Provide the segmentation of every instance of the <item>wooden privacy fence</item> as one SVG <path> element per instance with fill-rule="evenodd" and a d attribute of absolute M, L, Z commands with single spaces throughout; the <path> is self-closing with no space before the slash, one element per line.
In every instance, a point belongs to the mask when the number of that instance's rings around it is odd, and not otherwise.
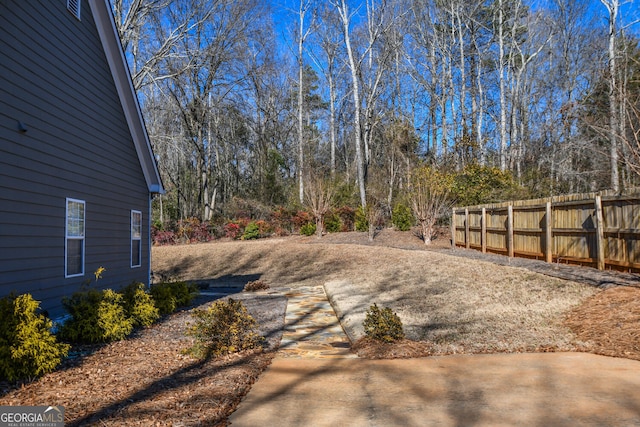
<path fill-rule="evenodd" d="M 584 264 L 603 269 L 607 268 L 640 271 L 640 195 L 630 196 L 604 196 L 593 194 L 585 194 L 459 208 L 453 208 L 451 228 L 453 246 L 503 254 L 511 257 L 518 256 L 545 260 L 549 262 L 560 262 Z"/>

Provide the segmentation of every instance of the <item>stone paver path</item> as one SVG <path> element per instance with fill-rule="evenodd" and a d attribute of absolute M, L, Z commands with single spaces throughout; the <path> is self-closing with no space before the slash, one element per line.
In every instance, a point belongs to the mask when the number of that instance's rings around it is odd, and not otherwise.
<path fill-rule="evenodd" d="M 341 358 L 357 358 L 354 354 L 350 352 L 350 342 L 343 330 L 337 317 L 331 305 L 328 300 L 323 287 L 311 287 L 307 286 L 289 290 L 286 294 L 288 301 L 285 320 L 285 328 L 277 357 L 288 358 L 310 358 L 314 359 Z"/>

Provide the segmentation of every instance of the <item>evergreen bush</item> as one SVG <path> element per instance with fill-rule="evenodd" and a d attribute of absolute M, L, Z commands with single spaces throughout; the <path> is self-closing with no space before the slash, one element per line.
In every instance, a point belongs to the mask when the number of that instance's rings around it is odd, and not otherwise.
<path fill-rule="evenodd" d="M 39 302 L 35 301 L 30 294 L 24 294 L 17 297 L 13 294 L 0 299 L 0 363 L 0 379 L 11 381 L 36 378 L 54 370 L 68 353 L 70 346 L 66 344 L 57 342 L 56 337 L 50 332 L 52 325 L 51 320 L 39 313 Z"/>
<path fill-rule="evenodd" d="M 123 339 L 133 331 L 133 322 L 126 315 L 123 305 L 123 296 L 115 291 L 108 289 L 102 291 L 92 288 L 76 292 L 71 297 L 62 299 L 63 305 L 71 317 L 60 328 L 60 338 L 74 342 L 92 343 L 105 342 Z"/>
<path fill-rule="evenodd" d="M 316 225 L 313 223 L 307 223 L 300 228 L 300 234 L 307 236 L 311 236 L 315 234 L 316 232 Z"/>
<path fill-rule="evenodd" d="M 138 282 L 134 282 L 121 290 L 124 308 L 126 315 L 131 320 L 134 327 L 145 326 L 149 326 L 155 322 L 159 317 L 159 311 L 155 304 L 153 298 L 145 289 L 145 284 Z"/>
<path fill-rule="evenodd" d="M 337 212 L 332 212 L 325 217 L 325 227 L 326 231 L 331 233 L 340 232 L 342 228 L 342 223 L 340 217 Z"/>
<path fill-rule="evenodd" d="M 261 237 L 260 235 L 260 231 L 259 226 L 255 221 L 251 221 L 246 227 L 242 236 L 242 240 L 248 240 L 257 239 Z"/>
<path fill-rule="evenodd" d="M 361 205 L 355 212 L 355 230 L 361 232 L 369 232 L 369 222 L 367 217 L 367 213 Z"/>
<path fill-rule="evenodd" d="M 364 323 L 364 328 L 366 336 L 370 337 L 379 341 L 388 342 L 393 342 L 404 338 L 405 337 L 401 320 L 390 308 L 379 309 L 375 303 L 366 312 Z"/>
<path fill-rule="evenodd" d="M 195 309 L 192 313 L 195 322 L 186 333 L 195 338 L 196 342 L 187 352 L 199 358 L 221 355 L 258 347 L 264 338 L 258 335 L 256 331 L 257 324 L 254 318 L 250 315 L 242 302 L 230 298 L 226 300 L 218 300 L 205 310 Z"/>
<path fill-rule="evenodd" d="M 177 308 L 189 305 L 193 299 L 197 296 L 198 292 L 197 284 L 188 284 L 182 281 L 178 281 L 176 282 L 165 282 L 152 285 L 150 291 L 152 297 L 160 315 L 172 314 Z"/>
<path fill-rule="evenodd" d="M 392 223 L 395 228 L 401 231 L 408 231 L 415 222 L 415 220 L 413 216 L 410 208 L 404 204 L 398 203 L 394 208 L 392 212 Z"/>

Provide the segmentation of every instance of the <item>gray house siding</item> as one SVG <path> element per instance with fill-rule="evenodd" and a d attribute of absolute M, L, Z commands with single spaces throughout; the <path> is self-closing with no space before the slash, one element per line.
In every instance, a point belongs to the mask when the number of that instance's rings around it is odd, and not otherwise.
<path fill-rule="evenodd" d="M 53 317 L 62 314 L 61 298 L 74 292 L 85 280 L 93 279 L 93 272 L 102 265 L 107 270 L 97 286 L 118 288 L 134 281 L 147 282 L 149 269 L 149 191 L 123 110 L 88 3 L 82 1 L 82 18 L 79 22 L 66 8 L 66 0 L 42 1 L 9 0 L 0 3 L 0 146 L 0 295 L 30 292 Z M 84 277 L 65 278 L 65 218 L 67 197 L 86 201 Z M 142 266 L 130 268 L 130 210 L 142 211 Z M 19 123 L 25 124 L 26 132 L 19 131 Z"/>

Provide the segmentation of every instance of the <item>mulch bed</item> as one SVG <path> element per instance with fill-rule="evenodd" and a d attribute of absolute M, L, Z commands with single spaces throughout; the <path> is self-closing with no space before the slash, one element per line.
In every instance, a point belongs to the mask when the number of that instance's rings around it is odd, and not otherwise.
<path fill-rule="evenodd" d="M 139 426 L 171 425 L 176 426 L 227 426 L 227 418 L 234 410 L 260 374 L 270 364 L 280 340 L 286 302 L 284 297 L 248 294 L 233 296 L 243 300 L 249 311 L 260 323 L 260 334 L 267 337 L 264 348 L 206 360 L 196 360 L 183 352 L 194 343 L 184 332 L 190 320 L 189 311 L 178 312 L 165 318 L 159 323 L 138 332 L 128 339 L 100 346 L 74 347 L 75 357 L 67 359 L 59 369 L 35 382 L 10 389 L 5 383 L 0 405 L 62 405 L 65 409 L 66 426 L 102 425 Z M 200 297 L 196 305 L 208 304 L 207 297 Z"/>
<path fill-rule="evenodd" d="M 592 344 L 591 352 L 603 355 L 640 360 L 640 289 L 633 287 L 613 287 L 595 295 L 568 314 L 565 324 L 573 331 L 579 341 L 588 342 Z"/>

